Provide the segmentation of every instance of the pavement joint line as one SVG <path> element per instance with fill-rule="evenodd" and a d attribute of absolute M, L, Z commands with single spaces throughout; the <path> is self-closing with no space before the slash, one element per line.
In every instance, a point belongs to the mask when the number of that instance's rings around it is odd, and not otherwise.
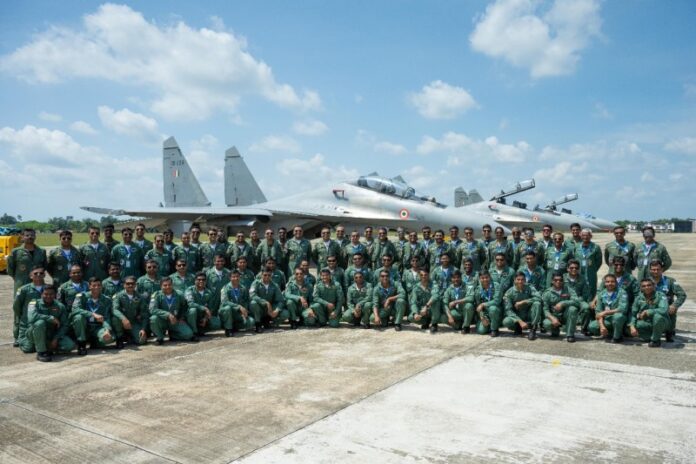
<path fill-rule="evenodd" d="M 316 423 L 335 415 L 350 407 L 360 403 L 383 392 L 384 391 L 415 377 L 427 371 L 443 364 L 470 351 L 480 348 L 481 346 L 492 342 L 491 336 L 471 346 L 457 351 L 439 361 L 434 364 L 425 367 L 407 376 L 397 380 L 367 395 L 363 396 L 336 410 L 329 412 L 321 417 L 298 428 L 290 431 L 274 439 L 267 443 L 237 457 L 226 464 L 232 464 L 256 453 L 277 443 L 286 437 L 298 432 L 300 432 Z"/>
<path fill-rule="evenodd" d="M 615 369 L 599 366 L 582 365 L 582 362 L 577 362 L 573 367 L 590 370 L 602 371 L 637 376 L 644 376 L 648 375 L 647 373 L 633 372 L 629 370 Z M 493 351 L 485 354 L 486 356 L 507 359 L 527 361 L 542 364 L 553 364 L 553 361 L 542 359 L 527 358 L 523 356 L 517 357 Z M 694 383 L 696 382 L 696 378 L 691 378 L 689 379 L 677 377 L 656 375 L 650 375 L 648 376 L 668 380 L 681 381 Z M 567 356 L 557 356 L 561 358 L 574 361 L 588 361 L 583 358 L 575 358 Z M 604 364 L 609 364 L 607 361 L 593 361 Z M 537 353 L 525 351 L 524 353 L 537 354 Z M 661 369 L 659 368 L 655 368 L 649 367 L 649 369 Z M 545 354 L 545 356 L 553 356 L 551 355 Z"/>
<path fill-rule="evenodd" d="M 115 442 L 131 447 L 161 459 L 178 464 L 183 464 L 183 462 L 162 455 L 133 443 L 129 442 L 117 437 L 106 434 L 106 433 L 88 428 L 65 418 L 45 411 L 40 411 L 24 404 L 20 404 L 15 402 L 7 402 L 9 405 L 63 424 L 68 426 L 106 439 Z"/>

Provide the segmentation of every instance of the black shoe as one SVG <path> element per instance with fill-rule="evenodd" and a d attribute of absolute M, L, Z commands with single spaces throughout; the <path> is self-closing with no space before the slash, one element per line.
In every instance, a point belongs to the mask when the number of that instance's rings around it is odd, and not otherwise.
<path fill-rule="evenodd" d="M 438 325 L 436 324 L 432 325 L 431 325 L 430 329 L 430 333 L 433 334 L 437 332 L 438 330 Z"/>
<path fill-rule="evenodd" d="M 529 330 L 528 336 L 528 340 L 532 341 L 536 339 L 537 337 L 536 332 L 536 328 L 533 328 Z"/>
<path fill-rule="evenodd" d="M 547 330 L 546 329 L 542 323 L 539 328 L 540 333 L 546 333 Z"/>
<path fill-rule="evenodd" d="M 202 331 L 199 331 L 197 334 L 198 337 L 205 337 L 206 335 L 206 333 Z"/>
<path fill-rule="evenodd" d="M 559 338 L 560 336 L 560 332 L 558 333 L 552 332 L 550 335 L 551 338 Z"/>
<path fill-rule="evenodd" d="M 124 342 L 123 337 L 119 337 L 116 341 L 116 348 L 119 349 L 119 350 L 124 348 Z"/>
<path fill-rule="evenodd" d="M 402 328 L 401 324 L 395 324 L 395 331 L 399 332 L 400 330 L 401 332 Z"/>
<path fill-rule="evenodd" d="M 371 328 L 371 324 L 370 323 L 368 323 L 364 325 L 363 326 L 364 329 L 369 329 Z"/>
<path fill-rule="evenodd" d="M 608 338 L 607 341 L 608 343 L 615 344 L 619 344 L 623 342 L 623 337 L 619 338 Z"/>
<path fill-rule="evenodd" d="M 360 321 L 354 321 L 353 324 L 353 326 L 357 327 L 358 326 L 361 324 Z"/>
<path fill-rule="evenodd" d="M 264 320 L 262 324 L 264 329 L 269 329 L 271 328 L 271 324 L 270 320 Z"/>
<path fill-rule="evenodd" d="M 428 329 L 428 325 L 426 322 L 425 324 L 421 324 L 421 330 L 425 330 Z"/>
<path fill-rule="evenodd" d="M 656 348 L 661 346 L 661 342 L 659 341 L 650 341 L 648 345 L 651 348 Z"/>
<path fill-rule="evenodd" d="M 298 327 L 298 325 L 296 321 L 290 321 L 290 329 L 292 330 L 296 330 Z"/>
<path fill-rule="evenodd" d="M 164 344 L 164 339 L 159 339 L 159 337 L 156 341 L 156 344 L 160 346 Z"/>
<path fill-rule="evenodd" d="M 200 340 L 199 336 L 195 335 L 189 340 L 192 342 L 196 343 L 200 341 Z"/>
<path fill-rule="evenodd" d="M 570 343 L 575 343 L 576 341 L 576 340 L 575 336 L 568 336 L 567 338 L 567 342 Z"/>
<path fill-rule="evenodd" d="M 673 331 L 668 331 L 666 332 L 665 333 L 665 340 L 667 343 L 671 343 L 674 342 L 674 338 L 675 332 Z"/>
<path fill-rule="evenodd" d="M 522 328 L 518 325 L 520 324 L 516 324 L 514 330 L 514 334 L 517 335 L 522 335 Z"/>
<path fill-rule="evenodd" d="M 464 327 L 461 329 L 461 333 L 464 334 L 469 334 L 471 331 L 470 327 Z"/>
<path fill-rule="evenodd" d="M 19 343 L 18 340 L 14 340 L 13 345 L 11 346 L 15 347 L 19 347 Z"/>
<path fill-rule="evenodd" d="M 255 332 L 258 333 L 263 333 L 264 331 L 264 329 L 262 325 L 263 324 L 257 323 L 255 327 Z"/>
<path fill-rule="evenodd" d="M 51 352 L 40 352 L 39 354 L 38 352 L 36 357 L 38 361 L 45 362 L 50 362 L 52 361 L 52 357 L 50 353 Z"/>
<path fill-rule="evenodd" d="M 88 352 L 87 351 L 86 343 L 83 342 L 78 345 L 78 355 L 82 356 L 87 355 Z"/>
<path fill-rule="evenodd" d="M 490 332 L 490 336 L 493 337 L 498 337 L 499 335 L 499 330 L 495 329 L 497 330 L 493 330 Z"/>
<path fill-rule="evenodd" d="M 230 329 L 225 329 L 225 337 L 232 337 L 233 335 L 233 331 Z"/>

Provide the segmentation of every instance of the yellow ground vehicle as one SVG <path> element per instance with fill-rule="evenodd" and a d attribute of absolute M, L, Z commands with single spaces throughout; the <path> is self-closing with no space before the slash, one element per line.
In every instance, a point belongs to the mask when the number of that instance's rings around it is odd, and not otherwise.
<path fill-rule="evenodd" d="M 7 268 L 7 258 L 11 253 L 12 250 L 17 247 L 20 243 L 20 235 L 7 235 L 5 236 L 0 236 L 0 272 L 6 272 Z"/>

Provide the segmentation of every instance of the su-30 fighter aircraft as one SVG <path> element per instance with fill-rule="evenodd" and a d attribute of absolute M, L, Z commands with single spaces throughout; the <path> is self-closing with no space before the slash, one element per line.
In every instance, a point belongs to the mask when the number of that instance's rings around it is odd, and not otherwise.
<path fill-rule="evenodd" d="M 502 224 L 475 212 L 446 206 L 427 196 L 419 196 L 400 176 L 389 178 L 374 173 L 352 180 L 275 200 L 267 201 L 238 151 L 234 147 L 226 151 L 225 166 L 225 185 L 226 207 L 212 207 L 175 140 L 172 136 L 163 143 L 164 191 L 165 204 L 158 208 L 144 209 L 115 209 L 95 207 L 81 207 L 97 214 L 146 218 L 149 226 L 168 226 L 178 233 L 187 229 L 194 222 L 221 227 L 229 233 L 234 230 L 255 227 L 289 227 L 299 223 L 309 236 L 325 224 L 353 226 L 367 225 L 387 227 L 393 229 L 400 227 L 417 230 L 424 226 L 446 229 L 455 224 L 461 228 L 468 226 L 477 231 L 485 224 L 502 227 L 509 232 Z"/>

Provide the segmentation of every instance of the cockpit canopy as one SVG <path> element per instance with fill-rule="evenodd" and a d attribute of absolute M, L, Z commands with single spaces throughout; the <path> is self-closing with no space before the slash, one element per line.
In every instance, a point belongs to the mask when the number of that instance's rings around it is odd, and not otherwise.
<path fill-rule="evenodd" d="M 398 197 L 407 199 L 415 197 L 415 190 L 407 184 L 402 178 L 398 177 L 390 179 L 386 177 L 370 174 L 372 175 L 362 176 L 356 181 L 358 186 L 370 189 L 382 193 L 396 196 Z"/>

